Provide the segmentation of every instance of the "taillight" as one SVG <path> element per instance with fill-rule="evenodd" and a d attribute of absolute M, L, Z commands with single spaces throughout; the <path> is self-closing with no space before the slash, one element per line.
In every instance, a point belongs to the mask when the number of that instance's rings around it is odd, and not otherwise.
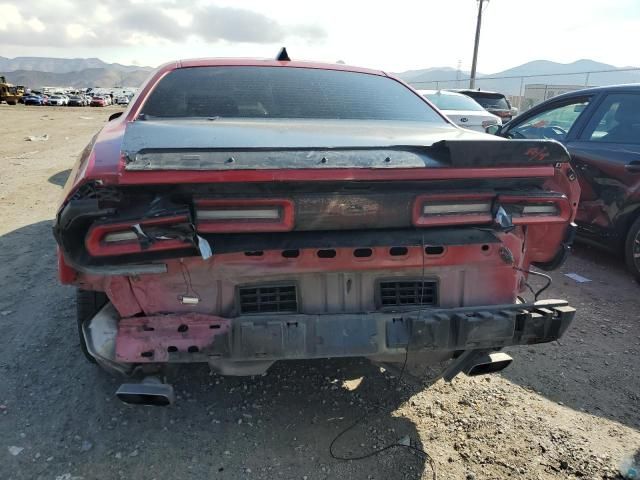
<path fill-rule="evenodd" d="M 422 195 L 416 198 L 413 210 L 413 225 L 418 226 L 430 226 L 464 224 L 481 223 L 490 223 L 492 219 L 492 205 L 493 195 L 471 194 L 435 194 L 431 195 Z"/>
<path fill-rule="evenodd" d="M 231 233 L 254 232 L 279 232 L 292 230 L 294 225 L 294 209 L 292 201 L 284 199 L 235 199 L 231 200 L 195 200 L 197 230 L 206 233 Z"/>
<path fill-rule="evenodd" d="M 572 211 L 569 200 L 564 195 L 552 196 L 514 196 L 502 195 L 498 197 L 497 202 L 504 207 L 507 213 L 511 215 L 513 225 L 525 224 L 548 223 L 565 223 L 570 220 Z"/>
<path fill-rule="evenodd" d="M 106 243 L 113 243 L 127 241 L 137 241 L 138 238 L 136 233 L 131 230 L 126 230 L 124 231 L 118 231 L 111 233 L 107 233 L 104 237 L 103 241 Z"/>
<path fill-rule="evenodd" d="M 557 215 L 559 211 L 557 204 L 553 203 L 548 204 L 534 205 L 523 205 L 522 208 L 521 213 L 523 216 L 534 215 Z"/>
<path fill-rule="evenodd" d="M 153 252 L 193 247 L 192 235 L 193 229 L 187 216 L 177 216 L 149 219 L 133 222 L 108 223 L 95 225 L 90 228 L 85 240 L 85 245 L 89 254 L 93 256 L 109 256 L 147 252 Z"/>
<path fill-rule="evenodd" d="M 506 213 L 510 215 L 514 225 L 543 223 L 567 223 L 571 217 L 571 207 L 567 198 L 562 195 L 524 195 L 520 196 L 508 195 L 478 194 L 448 194 L 430 194 L 422 195 L 416 198 L 413 209 L 413 225 L 418 226 L 436 226 L 470 224 L 484 224 L 491 223 L 498 207 L 503 207 Z"/>

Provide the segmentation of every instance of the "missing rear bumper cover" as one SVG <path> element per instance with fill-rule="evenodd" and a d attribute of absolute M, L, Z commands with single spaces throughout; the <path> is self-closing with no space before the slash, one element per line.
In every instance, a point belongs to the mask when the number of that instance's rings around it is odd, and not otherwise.
<path fill-rule="evenodd" d="M 133 317 L 113 322 L 110 335 L 115 347 L 111 358 L 104 358 L 119 365 L 174 362 L 178 363 L 213 362 L 222 359 L 232 362 L 263 361 L 358 356 L 372 357 L 400 355 L 408 348 L 412 351 L 494 350 L 510 345 L 542 343 L 555 340 L 562 336 L 573 319 L 575 311 L 566 301 L 550 300 L 533 304 L 507 305 L 442 309 L 416 309 L 400 312 L 380 312 L 364 314 L 315 315 L 303 314 L 289 314 L 285 316 L 276 314 L 244 315 L 233 319 L 197 314 L 176 314 L 151 317 Z M 99 334 L 102 344 L 108 344 L 106 329 L 85 329 L 88 337 Z M 100 343 L 89 337 L 88 346 Z M 101 351 L 101 358 L 106 355 L 107 351 Z"/>

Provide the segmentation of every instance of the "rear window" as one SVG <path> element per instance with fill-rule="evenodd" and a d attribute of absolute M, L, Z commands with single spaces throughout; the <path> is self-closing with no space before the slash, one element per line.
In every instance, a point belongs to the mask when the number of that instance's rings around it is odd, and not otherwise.
<path fill-rule="evenodd" d="M 437 93 L 432 94 L 425 94 L 424 96 L 433 103 L 441 110 L 456 111 L 454 110 L 463 111 L 485 111 L 475 100 L 464 95 L 456 95 Z"/>
<path fill-rule="evenodd" d="M 288 118 L 307 119 L 358 119 L 445 122 L 426 102 L 400 83 L 387 77 L 362 73 L 293 67 L 235 67 L 193 67 L 174 70 L 162 79 L 150 95 L 143 107 L 142 114 L 158 117 Z"/>
<path fill-rule="evenodd" d="M 503 95 L 495 94 L 487 94 L 477 93 L 473 93 L 467 94 L 483 107 L 486 109 L 502 109 L 506 110 L 510 109 L 510 105 L 506 99 Z"/>

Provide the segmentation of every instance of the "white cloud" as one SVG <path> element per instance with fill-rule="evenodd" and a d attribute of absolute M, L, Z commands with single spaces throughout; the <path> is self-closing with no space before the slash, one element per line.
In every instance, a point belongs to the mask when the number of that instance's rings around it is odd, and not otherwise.
<path fill-rule="evenodd" d="M 477 9 L 475 0 L 396 0 L 392 2 L 362 2 L 339 0 L 308 2 L 289 0 L 216 0 L 154 0 L 99 0 L 87 11 L 87 4 L 78 0 L 52 2 L 48 0 L 16 0 L 0 8 L 0 43 L 3 55 L 80 56 L 100 56 L 106 60 L 127 63 L 132 57 L 147 65 L 156 65 L 175 58 L 206 56 L 275 56 L 280 46 L 286 45 L 292 58 L 331 61 L 342 59 L 347 63 L 398 72 L 408 69 L 445 66 L 456 67 L 459 60 L 466 71 L 470 68 Z M 567 63 L 582 58 L 588 58 L 619 66 L 638 64 L 636 46 L 640 22 L 640 0 L 620 0 L 605 2 L 598 0 L 490 0 L 484 16 L 478 68 L 482 73 L 494 73 L 530 60 L 545 59 Z M 68 24 L 78 24 L 95 33 L 95 37 L 60 35 L 60 25 L 65 29 Z M 36 35 L 25 22 L 36 17 L 46 28 Z"/>
<path fill-rule="evenodd" d="M 45 24 L 42 21 L 35 17 L 33 17 L 24 22 L 27 26 L 31 28 L 34 32 L 39 33 L 43 32 L 46 28 Z"/>
<path fill-rule="evenodd" d="M 95 37 L 95 34 L 82 25 L 80 24 L 75 23 L 71 24 L 68 24 L 65 29 L 67 36 L 72 39 L 79 39 L 83 37 L 90 36 Z"/>
<path fill-rule="evenodd" d="M 11 4 L 4 3 L 0 3 L 0 12 L 3 12 L 0 16 L 0 30 L 6 30 L 10 24 L 19 24 L 22 20 L 22 16 L 20 12 L 16 6 Z"/>
<path fill-rule="evenodd" d="M 13 47 L 40 46 L 44 48 L 61 47 L 75 47 L 79 49 L 88 46 L 112 47 L 126 45 L 132 48 L 158 43 L 184 44 L 189 37 L 198 37 L 212 44 L 220 42 L 262 44 L 282 41 L 290 36 L 305 40 L 318 39 L 324 36 L 324 29 L 315 25 L 297 23 L 286 25 L 266 14 L 237 7 L 224 7 L 208 4 L 201 5 L 195 0 L 184 0 L 177 6 L 169 0 L 146 1 L 136 0 L 104 0 L 97 6 L 91 6 L 94 15 L 85 13 L 86 3 L 80 0 L 69 0 L 55 3 L 42 0 L 23 0 L 19 3 L 8 4 L 0 32 L 0 42 Z"/>
<path fill-rule="evenodd" d="M 187 28 L 191 26 L 193 22 L 193 14 L 186 10 L 181 9 L 177 8 L 162 8 L 161 11 L 170 18 L 172 18 L 179 26 L 183 28 Z"/>

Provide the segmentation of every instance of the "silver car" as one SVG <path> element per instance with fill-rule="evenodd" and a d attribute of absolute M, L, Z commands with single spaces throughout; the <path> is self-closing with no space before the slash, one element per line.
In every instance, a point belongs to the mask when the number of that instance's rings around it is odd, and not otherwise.
<path fill-rule="evenodd" d="M 491 125 L 501 125 L 502 123 L 499 117 L 486 111 L 483 107 L 470 97 L 459 93 L 440 90 L 419 90 L 417 91 L 432 103 L 453 122 L 460 127 L 471 130 L 484 132 L 487 127 Z"/>

